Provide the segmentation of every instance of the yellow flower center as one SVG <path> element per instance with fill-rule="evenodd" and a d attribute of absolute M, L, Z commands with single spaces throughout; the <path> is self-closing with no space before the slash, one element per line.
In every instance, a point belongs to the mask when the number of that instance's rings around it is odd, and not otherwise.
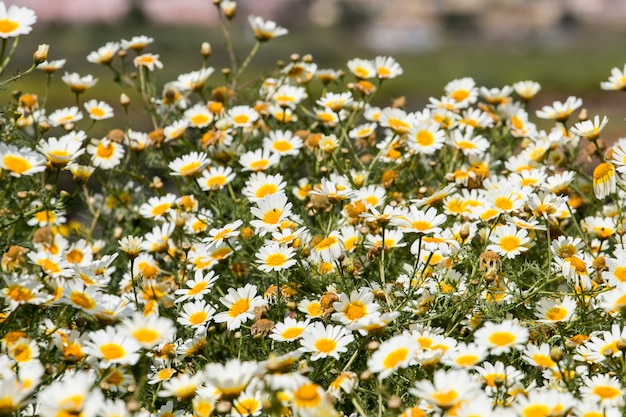
<path fill-rule="evenodd" d="M 584 261 L 575 256 L 573 256 L 564 260 L 569 261 L 571 266 L 575 269 L 576 273 L 583 275 L 587 274 L 587 270 L 586 265 Z"/>
<path fill-rule="evenodd" d="M 115 386 L 119 386 L 123 383 L 124 379 L 124 374 L 118 370 L 114 370 L 105 380 L 106 382 L 110 384 Z"/>
<path fill-rule="evenodd" d="M 41 264 L 42 269 L 47 273 L 59 273 L 61 270 L 57 263 L 54 262 L 48 259 L 44 259 Z"/>
<path fill-rule="evenodd" d="M 288 95 L 282 94 L 284 95 L 278 95 L 274 96 L 274 100 L 278 103 L 287 104 L 285 103 L 295 102 L 295 97 Z"/>
<path fill-rule="evenodd" d="M 323 311 L 321 308 L 321 304 L 318 302 L 311 302 L 306 308 L 309 315 L 313 317 L 318 317 L 322 315 Z"/>
<path fill-rule="evenodd" d="M 551 308 L 546 312 L 546 319 L 553 321 L 560 321 L 564 319 L 567 315 L 567 310 L 561 306 L 555 306 Z"/>
<path fill-rule="evenodd" d="M 276 193 L 278 191 L 278 187 L 275 184 L 271 183 L 267 183 L 269 184 L 264 184 L 262 185 L 256 190 L 255 195 L 258 198 L 262 198 L 268 195 Z"/>
<path fill-rule="evenodd" d="M 83 259 L 84 256 L 82 251 L 78 249 L 74 249 L 70 251 L 69 251 L 67 255 L 66 256 L 67 261 L 71 263 L 80 263 Z"/>
<path fill-rule="evenodd" d="M 450 391 L 438 392 L 432 393 L 432 397 L 437 404 L 438 405 L 444 407 L 453 405 L 455 401 L 458 397 L 458 393 L 454 390 L 448 390 Z"/>
<path fill-rule="evenodd" d="M 370 76 L 370 71 L 366 68 L 362 67 L 358 67 L 354 69 L 354 73 L 357 77 L 362 78 L 368 78 L 369 74 Z"/>
<path fill-rule="evenodd" d="M 334 340 L 326 338 L 321 338 L 315 342 L 315 348 L 320 352 L 324 353 L 328 353 L 333 352 L 336 348 L 337 344 Z"/>
<path fill-rule="evenodd" d="M 334 121 L 335 120 L 335 116 L 332 113 L 328 112 L 322 112 L 317 114 L 317 118 L 322 121 L 328 123 L 330 123 Z"/>
<path fill-rule="evenodd" d="M 494 202 L 494 204 L 497 208 L 501 210 L 506 211 L 512 210 L 513 206 L 513 203 L 510 198 L 504 197 L 498 197 Z"/>
<path fill-rule="evenodd" d="M 206 184 L 209 188 L 220 187 L 226 184 L 227 179 L 226 176 L 222 175 L 214 175 L 208 179 Z"/>
<path fill-rule="evenodd" d="M 70 299 L 72 303 L 81 307 L 86 310 L 90 310 L 95 308 L 96 304 L 94 300 L 84 293 L 79 291 L 75 291 L 70 294 Z"/>
<path fill-rule="evenodd" d="M 20 156 L 12 155 L 6 155 L 3 162 L 6 169 L 13 172 L 17 174 L 22 174 L 26 172 L 31 169 L 32 165 L 28 160 Z"/>
<path fill-rule="evenodd" d="M 138 266 L 138 268 L 140 273 L 144 278 L 149 279 L 155 278 L 158 274 L 158 272 L 159 272 L 157 267 L 149 264 L 150 263 L 143 263 Z"/>
<path fill-rule="evenodd" d="M 315 247 L 316 250 L 319 251 L 327 250 L 333 246 L 338 242 L 338 238 L 333 236 L 330 236 L 320 241 Z"/>
<path fill-rule="evenodd" d="M 298 407 L 305 408 L 313 408 L 319 404 L 322 400 L 317 385 L 312 383 L 305 383 L 298 388 L 294 393 L 294 402 Z"/>
<path fill-rule="evenodd" d="M 75 360 L 79 360 L 83 358 L 85 355 L 83 351 L 82 350 L 81 346 L 75 343 L 71 343 L 63 347 L 63 355 L 65 359 Z"/>
<path fill-rule="evenodd" d="M 470 141 L 460 140 L 461 141 L 457 141 L 456 144 L 459 148 L 464 149 L 470 150 L 476 148 L 476 144 L 475 143 Z"/>
<path fill-rule="evenodd" d="M 56 149 L 49 152 L 49 156 L 50 154 L 52 157 L 60 159 L 64 159 L 68 157 L 69 156 L 69 152 L 65 150 Z"/>
<path fill-rule="evenodd" d="M 171 204 L 169 202 L 165 202 L 158 205 L 152 208 L 151 213 L 152 215 L 156 216 L 160 216 L 166 212 L 171 208 Z"/>
<path fill-rule="evenodd" d="M 282 332 L 281 336 L 285 339 L 289 340 L 294 339 L 300 336 L 302 333 L 304 329 L 302 328 L 295 327 L 291 327 Z"/>
<path fill-rule="evenodd" d="M 457 365 L 464 367 L 472 366 L 476 364 L 480 358 L 476 355 L 472 354 L 465 354 L 467 355 L 462 355 L 458 357 L 457 357 L 456 361 L 455 361 Z"/>
<path fill-rule="evenodd" d="M 234 117 L 233 118 L 233 122 L 238 125 L 244 125 L 248 123 L 250 119 L 248 115 L 244 114 L 241 114 Z"/>
<path fill-rule="evenodd" d="M 197 283 L 188 291 L 188 295 L 196 295 L 202 292 L 206 287 L 207 283 L 203 281 L 201 281 Z"/>
<path fill-rule="evenodd" d="M 353 302 L 348 304 L 344 312 L 346 317 L 351 321 L 360 319 L 365 316 L 366 312 L 366 307 L 364 303 L 360 302 Z"/>
<path fill-rule="evenodd" d="M 288 141 L 276 141 L 272 143 L 272 148 L 275 150 L 279 152 L 287 152 L 293 149 L 293 144 Z"/>
<path fill-rule="evenodd" d="M 621 395 L 621 391 L 618 388 L 610 386 L 596 386 L 598 387 L 594 387 L 592 392 L 596 395 L 603 399 L 611 399 Z"/>
<path fill-rule="evenodd" d="M 406 133 L 410 129 L 411 125 L 408 123 L 399 119 L 394 118 L 390 118 L 388 121 L 388 127 L 397 133 Z"/>
<path fill-rule="evenodd" d="M 80 413 L 71 413 L 68 411 L 75 410 L 79 410 L 83 406 L 84 396 L 79 394 L 80 395 L 75 395 L 70 397 L 64 398 L 59 401 L 60 408 L 64 409 L 63 411 L 68 413 L 68 415 L 77 415 Z"/>
<path fill-rule="evenodd" d="M 543 354 L 534 354 L 532 358 L 538 366 L 540 366 L 546 368 L 551 368 L 557 364 L 550 358 L 550 357 Z"/>
<path fill-rule="evenodd" d="M 133 332 L 132 334 L 135 339 L 141 343 L 152 343 L 157 340 L 159 336 L 159 332 L 152 329 L 146 328 L 142 328 Z"/>
<path fill-rule="evenodd" d="M 207 124 L 210 120 L 209 116 L 205 114 L 195 114 L 197 115 L 193 115 L 190 119 L 191 123 L 195 125 L 200 125 Z"/>
<path fill-rule="evenodd" d="M 105 116 L 106 113 L 105 112 L 102 108 L 96 107 L 94 107 L 89 110 L 92 115 L 96 117 L 101 117 Z"/>
<path fill-rule="evenodd" d="M 428 337 L 421 337 L 417 338 L 417 343 L 419 344 L 420 348 L 425 349 L 429 348 L 432 344 L 432 339 Z"/>
<path fill-rule="evenodd" d="M 251 162 L 250 164 L 250 168 L 255 171 L 257 171 L 264 170 L 269 164 L 269 160 L 265 159 L 261 159 L 261 160 Z"/>
<path fill-rule="evenodd" d="M 516 339 L 515 335 L 509 332 L 503 331 L 495 332 L 488 337 L 489 342 L 496 346 L 502 347 L 507 346 L 513 343 Z"/>
<path fill-rule="evenodd" d="M 141 65 L 148 65 L 154 63 L 155 61 L 153 57 L 149 55 L 143 55 L 138 57 L 137 58 L 137 62 Z"/>
<path fill-rule="evenodd" d="M 613 272 L 613 277 L 615 277 L 618 281 L 623 283 L 626 282 L 626 267 L 621 266 L 617 266 Z"/>
<path fill-rule="evenodd" d="M 451 98 L 458 102 L 462 101 L 469 97 L 470 93 L 470 92 L 464 89 L 458 89 L 460 90 L 456 90 L 450 94 Z"/>
<path fill-rule="evenodd" d="M 207 313 L 204 311 L 198 311 L 193 313 L 189 316 L 189 320 L 192 325 L 199 325 L 205 322 L 207 317 Z"/>
<path fill-rule="evenodd" d="M 172 368 L 166 368 L 159 370 L 157 373 L 157 378 L 162 381 L 170 379 L 172 376 L 176 371 Z"/>
<path fill-rule="evenodd" d="M 375 196 L 367 196 L 365 199 L 365 201 L 368 205 L 375 206 L 380 202 L 379 198 Z"/>
<path fill-rule="evenodd" d="M 286 256 L 281 253 L 273 253 L 275 254 L 271 254 L 266 258 L 265 262 L 267 266 L 276 267 L 284 265 L 287 260 Z"/>
<path fill-rule="evenodd" d="M 430 131 L 426 130 L 420 130 L 415 137 L 416 142 L 420 145 L 423 146 L 430 146 L 434 144 L 435 140 L 434 136 Z"/>
<path fill-rule="evenodd" d="M 260 405 L 259 401 L 254 398 L 246 398 L 240 401 L 236 401 L 234 405 L 237 412 L 241 415 L 246 415 L 251 414 L 258 409 Z"/>
<path fill-rule="evenodd" d="M 115 360 L 121 358 L 125 356 L 125 351 L 123 347 L 118 344 L 114 343 L 107 343 L 100 346 L 99 349 L 104 359 L 109 360 Z"/>
<path fill-rule="evenodd" d="M 523 417 L 544 417 L 548 416 L 550 412 L 550 408 L 548 406 L 541 404 L 533 404 L 524 408 L 522 412 Z"/>
<path fill-rule="evenodd" d="M 409 352 L 407 348 L 402 347 L 395 350 L 389 353 L 385 358 L 383 362 L 383 367 L 386 369 L 394 369 L 400 362 L 405 361 L 407 357 Z"/>
<path fill-rule="evenodd" d="M 266 212 L 263 217 L 263 221 L 268 224 L 277 224 L 280 220 L 282 213 L 282 211 L 276 208 L 275 208 Z"/>
<path fill-rule="evenodd" d="M 581 414 L 581 417 L 605 417 L 605 415 L 603 412 L 595 411 L 589 411 L 587 412 L 583 412 L 583 414 Z"/>
<path fill-rule="evenodd" d="M 612 342 L 602 347 L 598 352 L 605 356 L 611 356 L 618 352 L 617 344 L 617 340 Z"/>
<path fill-rule="evenodd" d="M 524 123 L 523 122 L 520 118 L 516 116 L 512 116 L 511 120 L 511 124 L 517 129 L 521 129 L 524 127 Z"/>
<path fill-rule="evenodd" d="M 594 180 L 598 180 L 607 179 L 610 177 L 614 176 L 614 166 L 610 163 L 601 163 L 594 169 L 593 176 Z"/>
<path fill-rule="evenodd" d="M 53 211 L 41 211 L 37 213 L 36 213 L 34 217 L 38 222 L 42 223 L 46 223 L 53 222 L 56 220 L 56 216 Z"/>
<path fill-rule="evenodd" d="M 423 220 L 418 220 L 411 223 L 411 227 L 419 231 L 424 231 L 430 229 L 432 226 L 431 222 Z"/>
<path fill-rule="evenodd" d="M 377 73 L 379 77 L 383 78 L 388 77 L 391 75 L 391 71 L 388 68 L 384 67 L 380 67 L 377 69 Z"/>
<path fill-rule="evenodd" d="M 520 244 L 520 240 L 515 236 L 505 236 L 501 238 L 499 245 L 503 250 L 508 252 L 514 250 L 518 248 Z"/>
<path fill-rule="evenodd" d="M 250 306 L 250 300 L 246 298 L 243 298 L 238 300 L 230 307 L 229 311 L 229 315 L 234 318 L 241 314 L 246 312 L 249 310 Z"/>
<path fill-rule="evenodd" d="M 6 19 L 2 19 L 1 21 L 0 19 L 0 32 L 6 34 L 10 33 L 17 29 L 19 27 L 19 23 L 11 20 Z"/>
<path fill-rule="evenodd" d="M 201 165 L 202 164 L 198 161 L 193 161 L 181 167 L 179 171 L 182 176 L 186 176 L 194 174 Z"/>
<path fill-rule="evenodd" d="M 20 344 L 12 349 L 13 356 L 15 360 L 19 363 L 21 363 L 26 362 L 30 360 L 32 356 L 32 352 L 29 345 L 27 344 Z"/>
<path fill-rule="evenodd" d="M 7 294 L 10 299 L 17 302 L 26 302 L 34 298 L 33 293 L 27 288 L 22 286 L 16 285 L 10 285 L 8 288 Z"/>
<path fill-rule="evenodd" d="M 217 249 L 211 253 L 211 258 L 215 260 L 224 259 L 227 255 L 231 253 L 231 252 L 230 248 L 226 247 L 221 248 Z"/>
<path fill-rule="evenodd" d="M 113 145 L 111 142 L 107 143 L 103 142 L 100 142 L 97 147 L 96 151 L 96 155 L 100 158 L 109 159 L 114 154 L 114 150 L 115 150 Z"/>

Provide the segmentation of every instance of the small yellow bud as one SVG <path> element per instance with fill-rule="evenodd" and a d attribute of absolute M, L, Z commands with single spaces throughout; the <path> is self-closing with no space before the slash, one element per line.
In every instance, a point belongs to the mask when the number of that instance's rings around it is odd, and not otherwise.
<path fill-rule="evenodd" d="M 37 51 L 34 52 L 33 58 L 35 65 L 38 65 L 42 63 L 47 60 L 49 45 L 47 44 L 40 44 L 38 47 Z"/>
<path fill-rule="evenodd" d="M 228 0 L 224 0 L 220 2 L 220 6 L 226 18 L 231 19 L 235 16 L 237 5 L 238 4 L 234 1 Z"/>
<path fill-rule="evenodd" d="M 203 42 L 201 45 L 200 54 L 206 59 L 210 57 L 212 53 L 212 51 L 211 44 L 208 42 Z"/>

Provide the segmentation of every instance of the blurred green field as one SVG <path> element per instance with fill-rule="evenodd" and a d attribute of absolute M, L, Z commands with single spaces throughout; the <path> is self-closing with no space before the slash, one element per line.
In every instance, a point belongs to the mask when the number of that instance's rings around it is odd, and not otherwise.
<path fill-rule="evenodd" d="M 599 87 L 600 81 L 606 80 L 612 68 L 626 64 L 626 53 L 623 48 L 626 33 L 605 32 L 599 29 L 586 29 L 571 33 L 558 45 L 545 45 L 540 38 L 522 45 L 477 41 L 470 37 L 448 36 L 437 49 L 423 52 L 392 54 L 405 70 L 400 78 L 387 81 L 374 104 L 388 105 L 393 97 L 406 96 L 409 109 L 416 110 L 424 106 L 430 96 L 440 96 L 447 81 L 466 76 L 472 77 L 481 85 L 495 87 L 527 79 L 539 81 L 544 88 L 534 103 L 535 109 L 571 95 L 582 97 L 590 115 L 607 114 L 611 120 L 607 133 L 613 137 L 626 136 L 626 97 L 619 92 L 602 92 Z M 122 23 L 118 25 L 37 25 L 31 34 L 21 39 L 17 57 L 7 70 L 7 74 L 29 67 L 32 54 L 39 43 L 50 43 L 49 59 L 66 58 L 68 62 L 62 71 L 78 72 L 82 75 L 89 73 L 100 79 L 99 83 L 85 94 L 85 99 L 98 98 L 116 104 L 121 93 L 128 91 L 112 83 L 113 75 L 108 69 L 86 62 L 87 54 L 108 42 L 143 34 L 156 39 L 145 51 L 159 54 L 165 67 L 158 74 L 160 83 L 173 80 L 178 74 L 198 69 L 202 62 L 199 52 L 202 41 L 209 41 L 212 45 L 214 54 L 208 64 L 218 69 L 229 65 L 219 28 L 157 26 L 146 23 Z M 247 77 L 259 76 L 274 66 L 278 59 L 288 60 L 291 53 L 312 54 L 320 68 L 346 69 L 345 63 L 353 57 L 372 58 L 381 53 L 367 49 L 360 32 L 338 29 L 290 28 L 290 34 L 263 45 L 248 72 Z M 55 76 L 49 99 L 50 109 L 74 104 L 74 97 L 60 79 L 62 73 Z M 235 45 L 239 57 L 243 59 L 254 43 L 250 28 L 243 24 L 234 31 Z M 45 74 L 38 72 L 24 80 L 9 86 L 8 91 L 17 89 L 41 94 L 45 85 Z M 210 78 L 213 83 L 219 82 L 219 71 Z"/>

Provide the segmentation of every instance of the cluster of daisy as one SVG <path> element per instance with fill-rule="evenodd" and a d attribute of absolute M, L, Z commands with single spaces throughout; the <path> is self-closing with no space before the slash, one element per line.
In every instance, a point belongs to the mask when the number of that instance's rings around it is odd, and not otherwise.
<path fill-rule="evenodd" d="M 490 89 L 467 77 L 452 81 L 420 111 L 408 111 L 401 99 L 386 107 L 375 107 L 377 92 L 386 81 L 402 75 L 402 67 L 391 56 L 349 60 L 345 69 L 319 69 L 312 56 L 295 54 L 262 79 L 245 79 L 247 69 L 264 43 L 288 33 L 286 29 L 257 16 L 247 19 L 257 42 L 241 65 L 235 58 L 219 77 L 208 64 L 212 46 L 201 44 L 202 66 L 160 86 L 153 74 L 163 67 L 159 55 L 143 52 L 154 40 L 145 36 L 109 43 L 87 55 L 87 61 L 110 68 L 123 91 L 118 105 L 84 97 L 98 79 L 69 72 L 62 77 L 77 105 L 49 112 L 35 93 L 18 93 L 3 107 L 0 128 L 0 248 L 0 414 L 20 416 L 148 417 L 229 415 L 362 416 L 620 416 L 626 411 L 625 395 L 626 229 L 625 219 L 626 137 L 607 145 L 601 136 L 607 117 L 587 118 L 580 98 L 572 97 L 532 110 L 541 85 L 530 80 Z M 37 18 L 31 9 L 0 4 L 0 35 L 5 43 L 29 33 Z M 47 61 L 47 47 L 39 47 L 33 68 L 42 69 L 50 86 L 65 60 Z M 237 10 L 235 1 L 213 1 L 228 40 Z M 602 90 L 624 90 L 625 69 L 613 69 Z M 126 115 L 118 126 L 114 113 Z M 10 62 L 12 49 L 0 62 Z"/>

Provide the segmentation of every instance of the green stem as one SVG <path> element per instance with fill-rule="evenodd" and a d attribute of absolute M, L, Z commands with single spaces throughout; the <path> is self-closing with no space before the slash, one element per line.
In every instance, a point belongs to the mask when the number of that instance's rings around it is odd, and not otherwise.
<path fill-rule="evenodd" d="M 19 42 L 20 36 L 17 36 L 15 39 L 7 56 L 0 67 L 0 75 L 2 75 L 3 74 L 6 67 L 11 60 Z M 0 59 L 3 58 L 6 50 L 6 47 L 7 39 L 3 39 L 2 44 L 1 52 L 0 55 Z"/>
<path fill-rule="evenodd" d="M 8 83 L 16 81 L 26 75 L 30 73 L 36 68 L 36 64 L 33 64 L 29 69 L 24 72 L 18 74 L 2 82 L 0 82 L 0 86 L 2 86 L 8 84 Z"/>
<path fill-rule="evenodd" d="M 246 58 L 242 65 L 236 73 L 236 74 L 233 79 L 232 83 L 232 88 L 234 89 L 236 85 L 236 83 L 239 78 L 245 71 L 249 65 L 256 54 L 259 50 L 261 46 L 262 42 L 258 41 L 256 43 Z"/>

